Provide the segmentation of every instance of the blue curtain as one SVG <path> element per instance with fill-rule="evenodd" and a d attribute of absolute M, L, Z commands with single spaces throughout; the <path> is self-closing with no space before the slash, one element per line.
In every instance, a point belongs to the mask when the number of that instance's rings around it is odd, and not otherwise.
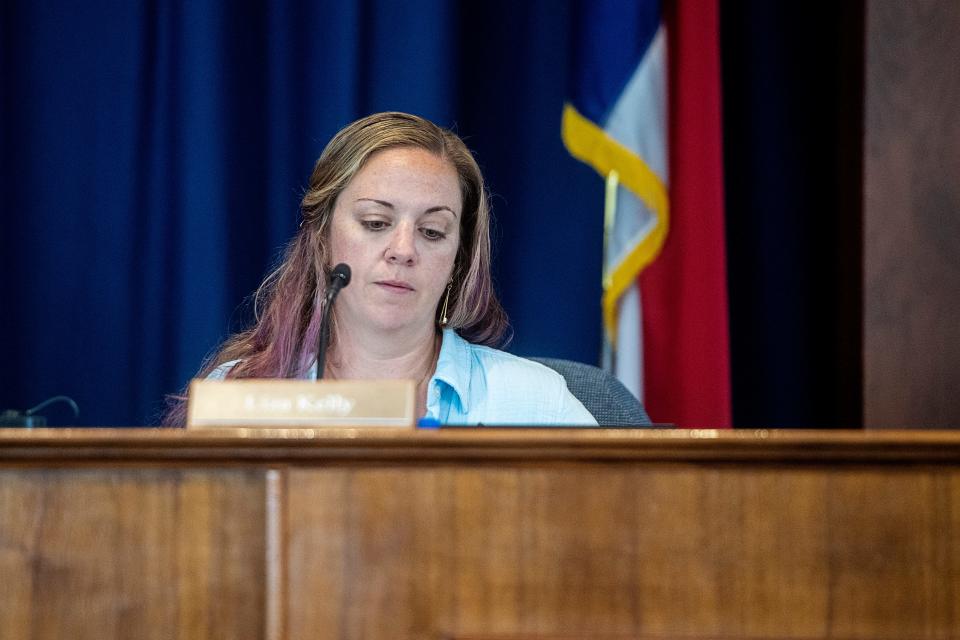
<path fill-rule="evenodd" d="M 476 153 L 494 194 L 496 281 L 515 330 L 513 352 L 596 362 L 600 339 L 599 319 L 602 185 L 591 170 L 568 157 L 559 140 L 559 116 L 564 95 L 569 14 L 565 5 L 547 1 L 471 3 L 438 0 L 329 2 L 293 1 L 229 3 L 215 0 L 120 2 L 37 2 L 11 0 L 0 5 L 0 177 L 3 359 L 0 409 L 24 409 L 54 394 L 70 394 L 81 406 L 79 421 L 59 410 L 50 411 L 51 424 L 137 425 L 155 422 L 166 394 L 179 390 L 221 340 L 251 320 L 247 300 L 298 225 L 298 200 L 313 163 L 328 139 L 348 121 L 378 110 L 412 111 L 458 131 Z"/>
<path fill-rule="evenodd" d="M 560 143 L 559 116 L 566 89 L 572 0 L 474 3 L 443 0 L 315 2 L 290 0 L 231 3 L 222 0 L 95 2 L 5 0 L 0 5 L 0 326 L 4 340 L 0 376 L 0 409 L 23 409 L 61 392 L 79 400 L 82 425 L 136 425 L 154 422 L 166 394 L 179 390 L 221 340 L 251 320 L 247 300 L 298 225 L 298 201 L 314 160 L 332 134 L 357 117 L 389 108 L 414 112 L 456 129 L 474 150 L 494 193 L 495 280 L 515 331 L 512 352 L 596 362 L 600 341 L 599 308 L 603 184 L 590 168 L 571 159 Z M 861 417 L 860 219 L 863 3 L 799 5 L 748 0 L 721 4 L 734 425 L 740 426 L 860 426 Z M 52 424 L 74 423 L 68 411 L 52 409 Z"/>

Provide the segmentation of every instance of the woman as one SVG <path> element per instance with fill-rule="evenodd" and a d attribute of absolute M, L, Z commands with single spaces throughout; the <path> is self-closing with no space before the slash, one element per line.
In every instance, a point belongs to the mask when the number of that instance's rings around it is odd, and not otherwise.
<path fill-rule="evenodd" d="M 216 378 L 316 377 L 316 353 L 324 293 L 331 267 L 342 262 L 351 266 L 352 278 L 334 304 L 324 378 L 374 379 L 405 378 L 416 380 L 417 416 L 444 424 L 597 424 L 591 415 L 569 391 L 560 375 L 543 366 L 494 349 L 506 331 L 508 321 L 493 291 L 490 272 L 489 210 L 482 175 L 472 155 L 456 135 L 416 116 L 400 113 L 380 113 L 353 122 L 333 138 L 316 163 L 302 205 L 303 221 L 281 264 L 262 284 L 256 296 L 257 321 L 253 327 L 230 338 L 198 375 Z M 183 424 L 185 407 L 181 397 L 168 414 L 165 424 Z"/>

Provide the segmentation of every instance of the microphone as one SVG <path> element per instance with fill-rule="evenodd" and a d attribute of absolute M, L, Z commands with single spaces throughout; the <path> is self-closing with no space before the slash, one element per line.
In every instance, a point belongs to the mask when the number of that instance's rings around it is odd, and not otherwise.
<path fill-rule="evenodd" d="M 351 277 L 351 270 L 348 264 L 342 263 L 338 263 L 333 269 L 330 275 L 326 295 L 326 299 L 331 300 L 338 294 L 340 290 L 349 284 Z"/>
<path fill-rule="evenodd" d="M 340 290 L 349 284 L 351 276 L 351 270 L 348 264 L 338 263 L 333 269 L 329 277 L 327 290 L 325 296 L 318 342 L 317 357 L 317 380 L 322 379 L 324 374 L 326 349 L 329 341 L 329 327 L 330 313 L 335 299 Z"/>
<path fill-rule="evenodd" d="M 58 402 L 62 402 L 68 404 L 71 408 L 76 419 L 79 415 L 79 409 L 75 401 L 71 397 L 61 395 L 52 397 L 42 402 L 38 405 L 23 412 L 15 410 L 6 410 L 0 413 L 0 427 L 22 427 L 26 428 L 41 427 L 47 426 L 47 420 L 45 416 L 35 415 L 35 413 L 51 404 Z"/>

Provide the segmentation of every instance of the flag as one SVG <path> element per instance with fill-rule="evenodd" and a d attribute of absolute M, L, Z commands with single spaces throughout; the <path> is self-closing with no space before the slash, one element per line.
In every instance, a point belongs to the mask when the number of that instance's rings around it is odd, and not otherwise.
<path fill-rule="evenodd" d="M 653 420 L 685 427 L 728 427 L 731 413 L 720 124 L 718 24 L 717 7 L 714 1 L 677 0 L 664 6 L 653 0 L 583 2 L 579 15 L 574 16 L 573 62 L 570 97 L 563 109 L 562 138 L 570 154 L 594 167 L 607 181 L 602 312 L 605 341 L 604 364 L 645 404 Z"/>

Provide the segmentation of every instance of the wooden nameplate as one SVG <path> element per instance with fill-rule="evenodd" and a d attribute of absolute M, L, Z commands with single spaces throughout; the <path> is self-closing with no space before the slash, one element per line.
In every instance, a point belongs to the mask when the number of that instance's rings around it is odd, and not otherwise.
<path fill-rule="evenodd" d="M 209 380 L 196 378 L 189 386 L 187 428 L 252 427 L 377 427 L 414 428 L 415 384 L 413 380 L 328 380 L 318 381 L 265 379 Z"/>

